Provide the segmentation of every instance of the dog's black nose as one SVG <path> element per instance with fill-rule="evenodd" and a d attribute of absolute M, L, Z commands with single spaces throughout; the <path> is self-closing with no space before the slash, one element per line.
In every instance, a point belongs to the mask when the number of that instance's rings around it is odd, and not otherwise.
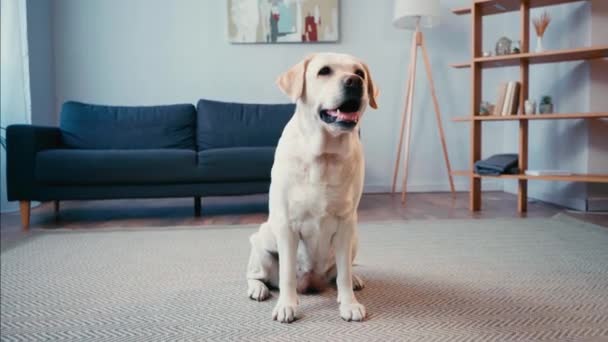
<path fill-rule="evenodd" d="M 343 81 L 344 87 L 344 95 L 349 98 L 358 98 L 362 97 L 363 93 L 363 82 L 361 78 L 354 75 L 346 77 Z"/>
<path fill-rule="evenodd" d="M 352 75 L 354 76 L 349 76 L 345 78 L 344 82 L 344 86 L 348 89 L 349 88 L 355 89 L 360 88 L 362 88 L 363 85 L 362 80 L 359 76 L 356 76 Z"/>

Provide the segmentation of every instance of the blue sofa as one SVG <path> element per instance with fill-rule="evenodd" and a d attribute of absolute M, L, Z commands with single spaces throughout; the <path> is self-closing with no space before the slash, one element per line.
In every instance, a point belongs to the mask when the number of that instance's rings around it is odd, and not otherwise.
<path fill-rule="evenodd" d="M 274 151 L 282 131 L 295 109 L 293 104 L 242 104 L 200 100 L 196 108 L 191 104 L 156 106 L 126 107 L 94 105 L 68 101 L 62 107 L 59 127 L 45 127 L 30 125 L 12 125 L 7 128 L 7 186 L 8 200 L 20 200 L 22 223 L 25 230 L 29 227 L 30 201 L 56 201 L 56 210 L 60 200 L 122 199 L 131 198 L 194 197 L 196 215 L 200 215 L 200 197 L 267 193 L 270 182 L 270 172 L 274 158 Z"/>

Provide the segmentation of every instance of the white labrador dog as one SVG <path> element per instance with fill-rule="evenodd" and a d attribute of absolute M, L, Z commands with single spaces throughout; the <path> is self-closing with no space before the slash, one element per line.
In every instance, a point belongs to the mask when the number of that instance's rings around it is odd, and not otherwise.
<path fill-rule="evenodd" d="M 356 253 L 357 239 L 357 209 L 362 191 L 364 175 L 364 162 L 358 124 L 367 105 L 376 108 L 377 89 L 372 80 L 368 67 L 357 58 L 344 54 L 320 53 L 309 56 L 279 77 L 276 84 L 297 104 L 295 113 L 286 126 L 279 141 L 272 170 L 269 197 L 269 218 L 250 239 L 251 251 L 247 273 L 249 298 L 260 301 L 267 299 L 270 295 L 267 285 L 280 288 L 279 298 L 272 314 L 273 319 L 282 322 L 291 322 L 296 318 L 297 292 L 321 291 L 330 281 L 336 280 L 341 317 L 348 321 L 363 321 L 367 311 L 357 300 L 353 291 L 363 287 L 362 280 L 352 274 L 352 263 Z"/>

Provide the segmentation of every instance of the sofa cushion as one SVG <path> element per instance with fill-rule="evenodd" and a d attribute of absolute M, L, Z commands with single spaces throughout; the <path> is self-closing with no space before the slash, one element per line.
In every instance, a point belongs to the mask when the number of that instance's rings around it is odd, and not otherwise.
<path fill-rule="evenodd" d="M 56 149 L 38 152 L 36 158 L 36 177 L 37 181 L 48 184 L 73 185 L 129 184 L 163 184 L 193 181 L 197 178 L 196 151 L 185 149 L 120 150 L 90 150 L 68 149 Z"/>
<path fill-rule="evenodd" d="M 270 180 L 270 174 L 274 159 L 275 147 L 238 147 L 236 148 L 227 148 L 211 149 L 198 152 L 198 165 L 202 178 L 206 181 L 220 182 L 223 181 L 251 181 Z"/>
<path fill-rule="evenodd" d="M 199 150 L 232 147 L 247 147 L 276 146 L 283 129 L 295 111 L 295 104 L 247 104 L 218 102 L 203 99 L 198 102 L 197 109 L 197 145 Z"/>
<path fill-rule="evenodd" d="M 65 146 L 70 148 L 91 149 L 159 149 L 163 148 L 186 149 L 195 149 L 195 125 L 196 115 L 194 106 L 190 104 L 184 104 L 157 106 L 126 107 L 93 105 L 76 102 L 67 102 L 62 106 L 60 125 L 62 132 L 62 141 Z"/>

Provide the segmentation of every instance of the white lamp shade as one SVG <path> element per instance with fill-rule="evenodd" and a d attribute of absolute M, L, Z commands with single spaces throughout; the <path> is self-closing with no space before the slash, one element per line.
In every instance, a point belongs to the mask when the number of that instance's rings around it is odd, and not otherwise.
<path fill-rule="evenodd" d="M 420 20 L 420 26 L 425 27 L 432 27 L 438 25 L 440 20 L 440 5 L 439 0 L 395 0 L 395 4 L 393 24 L 398 28 L 403 29 L 415 29 L 418 19 Z"/>

